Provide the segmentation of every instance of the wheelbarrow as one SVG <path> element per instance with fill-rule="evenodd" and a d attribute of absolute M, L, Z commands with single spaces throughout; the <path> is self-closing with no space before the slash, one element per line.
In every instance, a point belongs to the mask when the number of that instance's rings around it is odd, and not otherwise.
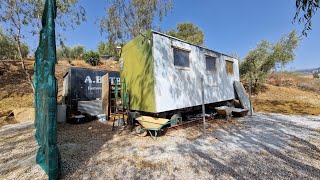
<path fill-rule="evenodd" d="M 151 131 L 153 131 L 156 140 L 159 133 L 164 131 L 164 127 L 169 124 L 170 124 L 170 120 L 168 119 L 160 118 L 156 118 L 148 116 L 141 116 L 135 119 L 140 123 L 140 125 L 136 127 L 136 132 L 140 134 L 138 135 L 143 137 L 146 136 L 148 132 L 151 136 L 152 139 L 154 139 L 152 134 Z"/>

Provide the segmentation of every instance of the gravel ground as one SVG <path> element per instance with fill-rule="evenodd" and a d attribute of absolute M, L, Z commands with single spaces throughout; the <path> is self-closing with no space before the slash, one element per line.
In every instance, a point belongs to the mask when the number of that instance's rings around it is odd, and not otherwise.
<path fill-rule="evenodd" d="M 62 179 L 320 179 L 320 117 L 313 116 L 294 116 L 275 114 L 256 114 L 255 116 L 236 119 L 230 121 L 220 120 L 213 120 L 208 123 L 207 134 L 203 134 L 200 127 L 196 126 L 182 130 L 173 131 L 155 141 L 148 137 L 139 137 L 126 131 L 111 131 L 111 125 L 103 124 L 96 121 L 80 125 L 59 124 L 59 144 L 62 160 Z M 37 146 L 33 136 L 34 132 L 33 125 L 29 123 L 9 125 L 0 128 L 0 179 L 46 179 L 45 173 L 34 163 Z"/>

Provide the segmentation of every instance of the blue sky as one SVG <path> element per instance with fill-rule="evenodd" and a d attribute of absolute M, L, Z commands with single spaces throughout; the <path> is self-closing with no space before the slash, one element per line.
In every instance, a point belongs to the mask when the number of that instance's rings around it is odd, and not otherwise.
<path fill-rule="evenodd" d="M 262 40 L 267 40 L 271 42 L 275 42 L 295 28 L 300 34 L 302 26 L 296 23 L 292 23 L 295 11 L 295 0 L 223 0 L 174 0 L 174 6 L 173 11 L 160 22 L 156 20 L 155 25 L 160 26 L 164 32 L 176 27 L 177 23 L 184 22 L 191 22 L 197 25 L 203 30 L 206 40 L 205 45 L 211 49 L 228 54 L 237 53 L 242 58 Z M 68 31 L 63 34 L 67 37 L 66 44 L 71 46 L 79 44 L 86 46 L 86 48 L 95 50 L 99 42 L 106 39 L 105 35 L 101 36 L 96 20 L 98 18 L 104 16 L 107 4 L 107 0 L 80 0 L 80 3 L 86 8 L 87 14 L 87 22 L 83 23 L 74 31 Z M 320 67 L 320 11 L 313 20 L 313 30 L 309 32 L 308 37 L 303 37 L 299 47 L 296 52 L 296 60 L 285 68 L 291 70 L 298 69 Z"/>

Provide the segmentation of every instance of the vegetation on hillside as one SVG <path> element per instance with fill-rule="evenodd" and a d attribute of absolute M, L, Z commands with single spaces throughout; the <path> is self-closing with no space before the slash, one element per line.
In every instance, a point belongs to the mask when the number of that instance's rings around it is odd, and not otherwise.
<path fill-rule="evenodd" d="M 302 90 L 298 88 L 293 87 L 275 86 L 266 84 L 264 91 L 256 95 L 252 96 L 254 110 L 257 112 L 262 112 L 287 114 L 310 115 L 320 115 L 320 94 L 315 92 Z"/>
<path fill-rule="evenodd" d="M 120 53 L 118 51 L 117 46 L 121 47 L 124 45 L 121 43 L 117 43 L 113 44 L 113 43 L 109 41 L 105 43 L 101 41 L 101 43 L 100 41 L 98 45 L 97 49 L 98 47 L 98 52 L 100 55 L 101 56 L 107 56 L 114 57 L 117 61 L 120 57 Z"/>
<path fill-rule="evenodd" d="M 82 57 L 86 51 L 85 47 L 81 45 L 77 45 L 72 47 L 68 47 L 68 46 L 63 45 L 58 48 L 57 49 L 57 56 L 58 60 L 65 59 L 82 59 Z"/>
<path fill-rule="evenodd" d="M 100 57 L 99 53 L 91 50 L 87 52 L 86 52 L 83 57 L 86 63 L 87 63 L 93 66 L 97 66 L 98 65 L 100 61 Z"/>
<path fill-rule="evenodd" d="M 15 44 L 15 41 L 4 33 L 0 26 L 0 60 L 15 60 L 19 59 L 19 53 Z M 27 57 L 29 53 L 29 46 L 25 43 L 21 42 L 21 54 L 23 58 L 27 58 Z"/>
<path fill-rule="evenodd" d="M 294 88 L 301 89 L 299 90 L 319 93 L 320 95 L 320 79 L 313 78 L 313 76 L 312 75 L 308 75 L 295 72 L 279 71 L 280 72 L 274 71 L 268 75 L 267 83 L 276 86 L 280 86 Z"/>

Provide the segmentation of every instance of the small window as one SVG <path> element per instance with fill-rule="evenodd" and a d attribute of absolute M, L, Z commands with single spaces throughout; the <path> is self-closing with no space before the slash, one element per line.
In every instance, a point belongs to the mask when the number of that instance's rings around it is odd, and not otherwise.
<path fill-rule="evenodd" d="M 206 71 L 215 72 L 216 70 L 216 59 L 217 59 L 216 57 L 206 56 L 205 61 L 206 59 Z"/>
<path fill-rule="evenodd" d="M 177 48 L 173 47 L 174 59 L 174 66 L 182 67 L 184 68 L 188 68 L 190 67 L 189 56 L 190 51 L 184 50 Z"/>
<path fill-rule="evenodd" d="M 228 75 L 233 75 L 234 74 L 233 61 L 228 61 L 227 59 L 226 64 L 226 71 Z"/>

